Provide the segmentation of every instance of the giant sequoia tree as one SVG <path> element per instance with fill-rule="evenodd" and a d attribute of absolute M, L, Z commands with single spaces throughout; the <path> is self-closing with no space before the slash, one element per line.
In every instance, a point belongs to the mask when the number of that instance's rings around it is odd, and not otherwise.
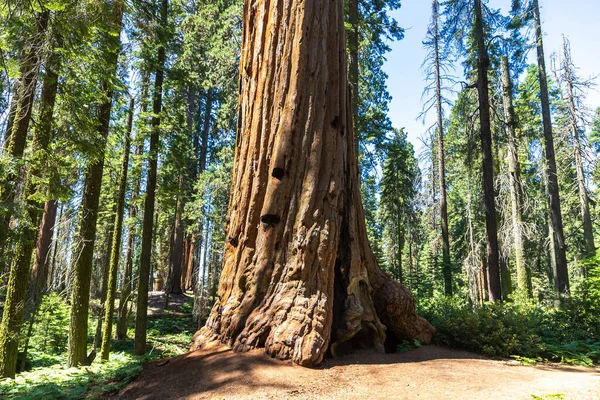
<path fill-rule="evenodd" d="M 351 344 L 382 349 L 387 336 L 429 342 L 435 330 L 428 322 L 416 315 L 413 296 L 379 267 L 368 243 L 359 188 L 357 163 L 352 122 L 351 94 L 348 87 L 344 29 L 343 0 L 270 2 L 247 0 L 244 12 L 243 49 L 241 54 L 239 127 L 225 251 L 218 299 L 204 328 L 196 334 L 194 348 L 215 339 L 228 344 L 240 352 L 262 346 L 272 356 L 307 366 L 319 364 L 328 349 L 335 355 Z"/>

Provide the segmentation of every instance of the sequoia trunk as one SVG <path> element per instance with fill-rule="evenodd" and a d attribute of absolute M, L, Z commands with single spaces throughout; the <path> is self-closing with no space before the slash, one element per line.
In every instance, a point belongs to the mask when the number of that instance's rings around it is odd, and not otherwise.
<path fill-rule="evenodd" d="M 241 58 L 239 128 L 222 271 L 217 300 L 205 327 L 196 334 L 194 348 L 216 339 L 240 352 L 263 346 L 270 355 L 306 366 L 319 364 L 329 348 L 335 356 L 351 344 L 382 350 L 387 335 L 429 343 L 435 330 L 428 322 L 416 315 L 413 296 L 379 267 L 368 243 L 359 187 L 357 160 L 352 124 L 351 96 L 348 87 L 342 0 L 271 2 L 246 0 L 244 13 L 243 50 Z"/>

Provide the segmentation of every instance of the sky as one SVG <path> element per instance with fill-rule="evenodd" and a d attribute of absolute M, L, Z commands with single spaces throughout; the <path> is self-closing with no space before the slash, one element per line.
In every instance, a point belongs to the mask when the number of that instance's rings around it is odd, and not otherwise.
<path fill-rule="evenodd" d="M 405 30 L 405 39 L 391 44 L 392 51 L 388 54 L 384 70 L 388 75 L 388 89 L 393 98 L 389 106 L 389 116 L 395 128 L 406 128 L 409 140 L 414 144 L 418 155 L 423 148 L 419 139 L 434 121 L 436 115 L 432 111 L 425 122 L 416 120 L 422 110 L 422 93 L 425 85 L 424 74 L 421 65 L 427 54 L 422 45 L 431 16 L 431 0 L 402 0 L 402 7 L 391 14 Z M 547 66 L 552 52 L 560 52 L 563 34 L 570 40 L 572 57 L 581 78 L 597 77 L 600 73 L 600 0 L 539 0 L 540 5 Z M 600 105 L 600 78 L 596 78 L 597 89 L 588 93 L 587 104 L 594 109 Z M 489 0 L 488 6 L 507 14 L 512 0 Z M 534 63 L 536 59 L 535 49 L 529 53 L 529 62 Z M 457 70 L 462 75 L 462 66 Z"/>

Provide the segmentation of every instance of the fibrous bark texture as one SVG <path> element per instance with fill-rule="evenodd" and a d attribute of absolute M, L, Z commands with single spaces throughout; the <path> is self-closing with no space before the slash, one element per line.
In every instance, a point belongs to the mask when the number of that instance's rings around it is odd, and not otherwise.
<path fill-rule="evenodd" d="M 413 296 L 379 268 L 368 243 L 360 194 L 352 124 L 351 96 L 348 89 L 342 0 L 270 2 L 246 0 L 244 14 L 243 51 L 241 60 L 239 125 L 232 192 L 227 227 L 227 239 L 217 300 L 205 327 L 195 335 L 194 349 L 214 339 L 226 343 L 239 352 L 263 346 L 272 357 L 288 359 L 305 366 L 318 365 L 329 348 L 335 356 L 348 343 L 382 350 L 387 335 L 429 343 L 435 330 L 428 322 L 416 315 Z"/>

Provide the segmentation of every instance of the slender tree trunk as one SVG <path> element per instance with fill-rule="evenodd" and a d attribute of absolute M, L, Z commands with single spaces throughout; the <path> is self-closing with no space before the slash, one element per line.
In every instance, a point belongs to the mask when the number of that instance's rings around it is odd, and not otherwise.
<path fill-rule="evenodd" d="M 105 304 L 107 296 L 110 264 L 110 259 L 114 246 L 111 224 L 106 224 L 104 227 L 104 231 L 101 237 L 107 237 L 106 246 L 98 262 L 99 268 L 101 272 L 101 281 L 99 293 L 99 299 L 100 307 L 97 311 L 97 319 L 95 335 L 93 341 L 93 354 L 87 359 L 90 364 L 96 356 L 96 350 L 101 347 L 102 337 L 102 331 L 105 309 Z M 109 220 L 114 219 L 117 211 L 113 208 L 113 212 Z"/>
<path fill-rule="evenodd" d="M 134 98 L 130 98 L 128 121 L 125 138 L 117 200 L 117 204 L 112 241 L 112 247 L 108 277 L 107 292 L 105 307 L 104 325 L 102 331 L 101 360 L 109 360 L 110 347 L 112 336 L 112 323 L 114 310 L 119 262 L 121 251 L 121 242 L 122 238 L 125 198 L 127 183 L 127 174 L 129 165 L 130 145 L 130 140 L 133 122 L 134 104 Z"/>
<path fill-rule="evenodd" d="M 191 275 L 189 268 L 191 267 L 191 243 L 192 237 L 190 234 L 186 234 L 184 240 L 184 252 L 182 264 L 181 279 L 181 286 L 182 292 L 186 292 L 188 289 L 187 283 L 188 281 L 188 276 Z"/>
<path fill-rule="evenodd" d="M 502 301 L 500 273 L 497 226 L 497 219 L 495 205 L 494 174 L 494 165 L 492 147 L 492 137 L 491 133 L 488 71 L 490 62 L 485 41 L 484 25 L 482 11 L 481 0 L 475 0 L 475 38 L 478 54 L 478 70 L 477 87 L 479 99 L 480 132 L 482 151 L 483 184 L 486 221 L 487 247 L 487 265 L 489 280 L 489 291 L 490 301 Z"/>
<path fill-rule="evenodd" d="M 40 67 L 40 58 L 46 38 L 46 33 L 49 22 L 50 10 L 44 10 L 36 15 L 36 24 L 35 31 L 26 49 L 22 55 L 20 69 L 20 81 L 18 85 L 19 92 L 15 99 L 16 108 L 11 125 L 10 138 L 6 147 L 6 151 L 15 167 L 20 168 L 22 156 L 25 150 L 36 90 L 38 74 Z M 15 214 L 15 207 L 14 203 L 22 174 L 18 173 L 10 173 L 8 177 L 0 183 L 0 205 L 6 209 L 0 216 L 0 250 L 4 251 L 9 236 L 11 219 Z M 4 265 L 0 265 L 0 274 L 4 269 Z M 0 368 L 2 365 L 2 354 L 0 354 Z M 25 278 L 24 286 L 28 282 Z M 20 324 L 20 319 L 16 325 Z M 12 372 L 11 368 L 8 372 Z"/>
<path fill-rule="evenodd" d="M 530 298 L 533 296 L 530 290 L 531 285 L 529 280 L 530 278 L 525 260 L 524 251 L 523 225 L 522 210 L 522 184 L 520 174 L 520 166 L 518 156 L 517 140 L 515 131 L 516 127 L 515 113 L 513 103 L 513 89 L 509 67 L 509 61 L 507 56 L 502 56 L 501 61 L 502 84 L 503 90 L 503 101 L 505 117 L 508 154 L 509 182 L 509 188 L 511 200 L 511 214 L 515 263 L 517 274 L 517 284 L 520 294 Z"/>
<path fill-rule="evenodd" d="M 195 122 L 195 118 L 197 103 L 196 88 L 191 85 L 188 88 L 186 118 L 186 123 L 189 137 L 192 141 L 193 156 L 188 161 L 188 174 L 185 184 L 185 202 L 187 203 L 194 195 L 195 184 L 198 178 L 200 141 L 199 124 L 197 129 Z M 193 254 L 196 237 L 195 233 L 186 232 L 184 236 L 184 254 L 181 277 L 181 286 L 183 292 L 192 289 L 191 283 L 195 268 Z M 193 222 L 186 218 L 184 222 L 187 227 Z"/>
<path fill-rule="evenodd" d="M 160 126 L 162 106 L 162 89 L 164 77 L 164 67 L 166 56 L 165 38 L 168 13 L 168 0 L 162 0 L 160 13 L 161 17 L 158 37 L 159 41 L 153 100 L 153 107 L 152 128 L 150 141 L 148 171 L 146 189 L 140 261 L 138 283 L 138 291 L 136 313 L 135 344 L 134 351 L 136 355 L 143 355 L 146 351 L 146 336 L 148 293 L 150 273 L 150 267 L 152 256 L 152 244 L 154 221 L 154 215 L 155 195 L 157 179 L 157 164 Z"/>
<path fill-rule="evenodd" d="M 182 215 L 185 204 L 182 194 L 180 194 L 177 200 L 175 218 L 175 223 L 173 231 L 173 245 L 171 253 L 168 280 L 165 293 L 168 299 L 168 294 L 182 294 L 181 281 L 184 247 L 184 229 Z M 179 180 L 180 193 L 183 192 L 184 180 L 183 175 L 180 175 Z"/>
<path fill-rule="evenodd" d="M 438 269 L 438 247 L 437 224 L 437 213 L 436 200 L 437 196 L 436 181 L 436 170 L 437 154 L 435 150 L 436 145 L 435 144 L 436 140 L 433 134 L 431 137 L 431 192 L 431 217 L 430 226 L 431 232 L 434 232 L 431 245 L 432 259 L 431 278 L 432 286 L 435 286 L 435 282 L 437 281 Z"/>
<path fill-rule="evenodd" d="M 437 142 L 437 154 L 439 182 L 440 202 L 440 221 L 442 237 L 442 268 L 444 279 L 445 296 L 452 296 L 452 269 L 450 253 L 447 201 L 444 144 L 444 138 L 443 115 L 441 85 L 440 57 L 439 48 L 438 9 L 438 0 L 433 0 L 433 7 L 434 48 L 435 56 L 436 101 L 438 141 Z"/>
<path fill-rule="evenodd" d="M 135 162 L 140 164 L 132 170 L 132 183 L 131 196 L 129 208 L 129 219 L 132 221 L 128 229 L 127 250 L 126 250 L 124 274 L 119 303 L 119 315 L 116 330 L 116 336 L 118 340 L 124 340 L 127 336 L 127 318 L 129 313 L 127 305 L 132 296 L 132 284 L 134 280 L 133 269 L 135 248 L 138 231 L 137 227 L 138 207 L 136 203 L 139 197 L 141 184 L 142 172 L 142 158 L 144 150 L 145 140 L 143 133 L 139 133 L 145 126 L 145 115 L 147 111 L 148 103 L 147 101 L 149 88 L 149 75 L 146 71 L 142 77 L 142 86 L 140 102 L 141 104 L 141 123 L 138 129 L 136 143 Z"/>
<path fill-rule="evenodd" d="M 99 132 L 99 141 L 97 145 L 98 157 L 88 163 L 82 200 L 80 215 L 78 242 L 75 252 L 74 278 L 72 289 L 68 353 L 68 366 L 73 367 L 88 364 L 87 349 L 87 333 L 89 309 L 89 301 L 93 253 L 96 234 L 96 226 L 100 193 L 104 164 L 104 156 L 109 127 L 112 104 L 112 88 L 109 82 L 111 78 L 105 78 L 100 83 L 100 88 L 103 95 L 103 99 L 98 108 Z M 115 77 L 120 49 L 120 34 L 122 26 L 123 9 L 124 5 L 122 0 L 114 2 L 112 13 L 113 28 L 116 35 L 107 34 L 106 40 L 113 45 L 107 47 L 106 56 L 107 76 Z"/>
<path fill-rule="evenodd" d="M 577 176 L 577 180 L 583 229 L 584 245 L 584 257 L 590 257 L 594 255 L 596 251 L 594 239 L 592 220 L 590 214 L 583 162 L 583 154 L 578 123 L 577 109 L 575 104 L 574 81 L 574 74 L 572 68 L 572 63 L 569 44 L 565 37 L 563 46 L 564 60 L 564 71 L 567 89 L 568 101 L 573 142 L 573 149 Z"/>
<path fill-rule="evenodd" d="M 53 249 L 52 250 L 52 256 L 50 264 L 50 280 L 48 284 L 49 289 L 54 287 L 53 282 L 54 277 L 57 276 L 58 284 L 55 290 L 61 292 L 65 289 L 60 287 L 61 283 L 60 276 L 56 271 L 58 238 L 60 234 L 60 224 L 63 213 L 64 203 L 61 203 L 60 207 L 58 211 L 58 215 L 56 218 L 56 222 L 54 226 L 51 245 Z"/>
<path fill-rule="evenodd" d="M 40 226 L 35 254 L 32 276 L 32 283 L 41 280 L 44 288 L 41 293 L 45 292 L 45 288 L 49 287 L 48 277 L 52 278 L 51 269 L 52 263 L 50 257 L 50 251 L 53 246 L 53 239 L 57 217 L 58 205 L 58 200 L 47 200 L 44 205 L 44 209 Z M 39 301 L 36 301 L 36 310 L 39 306 Z M 39 287 L 40 283 L 35 285 Z M 36 292 L 40 293 L 37 289 Z"/>
<path fill-rule="evenodd" d="M 202 127 L 202 131 L 200 147 L 200 152 L 198 166 L 198 175 L 202 174 L 206 169 L 207 165 L 208 147 L 208 143 L 210 130 L 213 99 L 213 94 L 210 88 L 206 93 L 204 112 L 204 119 Z M 204 294 L 205 278 L 206 271 L 204 267 L 205 263 L 202 263 L 202 267 L 203 267 L 201 284 L 197 281 L 193 284 L 195 292 L 195 300 L 200 303 L 193 308 L 198 311 L 198 321 L 200 321 L 205 309 L 205 296 Z M 208 232 L 205 228 L 206 223 L 201 223 L 198 241 L 198 249 L 199 253 L 196 268 L 200 270 L 203 245 L 207 240 Z M 198 271 L 193 273 L 197 276 L 199 271 Z M 198 288 L 198 283 L 201 286 Z"/>
<path fill-rule="evenodd" d="M 198 164 L 198 160 L 194 158 L 188 161 L 188 172 L 189 176 L 180 175 L 179 190 L 180 195 L 177 200 L 172 253 L 170 260 L 170 268 L 169 281 L 167 285 L 167 299 L 169 294 L 182 294 L 185 287 L 188 263 L 188 251 L 189 235 L 185 233 L 185 227 L 187 222 L 183 218 L 183 213 L 188 200 L 192 195 L 193 186 L 186 180 L 191 178 L 195 181 L 197 177 Z M 194 123 L 195 97 L 191 88 L 188 88 L 188 93 L 186 119 L 188 137 L 192 140 L 194 151 L 197 151 L 199 146 L 199 140 L 198 136 L 195 132 Z"/>
<path fill-rule="evenodd" d="M 556 288 L 559 294 L 569 294 L 570 289 L 563 227 L 560 196 L 559 191 L 552 124 L 546 71 L 541 22 L 538 0 L 533 0 L 533 4 L 536 27 L 536 35 L 537 57 L 539 72 L 539 78 L 543 125 L 546 166 L 545 174 L 547 183 L 548 197 L 550 212 L 550 218 L 552 226 L 554 254 L 556 266 Z"/>
<path fill-rule="evenodd" d="M 205 106 L 205 113 L 204 117 L 202 133 L 201 138 L 201 145 L 199 161 L 199 174 L 205 171 L 207 167 L 208 147 L 209 136 L 211 124 L 211 119 L 213 104 L 213 92 L 210 88 L 206 93 Z"/>
<path fill-rule="evenodd" d="M 308 366 L 320 363 L 329 348 L 335 356 L 354 344 L 383 350 L 386 335 L 429 343 L 435 330 L 426 321 L 415 314 L 414 299 L 404 287 L 381 270 L 369 246 L 361 201 L 345 49 L 343 0 L 320 2 L 291 1 L 287 3 L 247 0 L 245 8 L 241 63 L 240 114 L 233 182 L 222 271 L 217 300 L 205 327 L 195 335 L 195 349 L 214 339 L 229 344 L 238 352 L 264 346 L 269 355 Z"/>

